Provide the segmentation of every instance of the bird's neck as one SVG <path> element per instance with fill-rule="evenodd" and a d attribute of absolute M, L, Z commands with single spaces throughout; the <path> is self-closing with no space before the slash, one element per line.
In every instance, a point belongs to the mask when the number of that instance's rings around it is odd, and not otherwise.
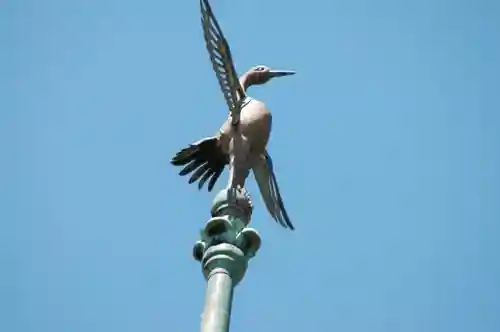
<path fill-rule="evenodd" d="M 239 78 L 240 84 L 245 92 L 246 92 L 248 88 L 252 85 L 252 83 L 248 74 L 246 73 Z"/>

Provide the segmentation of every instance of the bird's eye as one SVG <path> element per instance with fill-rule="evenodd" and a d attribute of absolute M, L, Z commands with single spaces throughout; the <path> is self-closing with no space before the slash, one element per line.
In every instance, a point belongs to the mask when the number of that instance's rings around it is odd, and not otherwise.
<path fill-rule="evenodd" d="M 256 71 L 264 71 L 265 69 L 265 67 L 261 66 L 260 66 L 256 68 Z"/>

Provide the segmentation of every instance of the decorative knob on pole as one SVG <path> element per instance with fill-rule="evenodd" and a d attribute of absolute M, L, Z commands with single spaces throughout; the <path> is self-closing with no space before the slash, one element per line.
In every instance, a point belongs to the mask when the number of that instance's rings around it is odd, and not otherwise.
<path fill-rule="evenodd" d="M 243 278 L 246 272 L 249 260 L 257 253 L 261 244 L 261 238 L 256 230 L 246 227 L 250 221 L 252 210 L 252 205 L 249 197 L 244 189 L 235 190 L 225 189 L 218 193 L 213 202 L 211 212 L 212 217 L 201 232 L 201 240 L 197 241 L 193 249 L 193 255 L 196 260 L 201 262 L 204 276 L 207 281 L 207 286 L 205 303 L 201 326 L 201 332 L 227 332 L 229 328 L 233 293 L 233 289 Z"/>

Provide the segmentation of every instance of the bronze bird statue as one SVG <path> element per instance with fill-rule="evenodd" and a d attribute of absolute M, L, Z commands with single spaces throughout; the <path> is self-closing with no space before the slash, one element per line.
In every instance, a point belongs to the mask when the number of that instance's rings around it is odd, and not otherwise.
<path fill-rule="evenodd" d="M 251 86 L 264 84 L 274 78 L 294 75 L 294 71 L 274 70 L 262 65 L 254 67 L 238 78 L 232 59 L 229 46 L 207 0 L 200 0 L 201 16 L 204 37 L 211 62 L 229 109 L 229 116 L 215 136 L 204 138 L 179 151 L 172 159 L 171 163 L 176 166 L 184 166 L 179 175 L 184 176 L 190 174 L 189 183 L 197 182 L 200 190 L 208 180 L 208 191 L 211 191 L 226 166 L 229 165 L 229 174 L 228 189 L 233 189 L 245 191 L 244 187 L 246 179 L 252 170 L 267 209 L 272 218 L 285 228 L 294 229 L 284 205 L 273 169 L 272 159 L 266 149 L 271 132 L 272 116 L 269 110 L 263 102 L 250 97 L 246 94 L 247 89 Z"/>

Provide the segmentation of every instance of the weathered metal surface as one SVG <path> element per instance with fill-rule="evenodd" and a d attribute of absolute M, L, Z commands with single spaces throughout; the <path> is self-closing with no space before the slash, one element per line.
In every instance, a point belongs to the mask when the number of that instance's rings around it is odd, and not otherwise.
<path fill-rule="evenodd" d="M 200 233 L 201 239 L 193 246 L 193 255 L 195 259 L 201 262 L 204 277 L 207 281 L 205 304 L 202 316 L 201 332 L 227 332 L 229 328 L 231 311 L 232 299 L 234 288 L 243 278 L 246 272 L 249 260 L 254 257 L 261 245 L 261 238 L 256 230 L 246 227 L 251 218 L 252 206 L 247 196 L 238 193 L 235 199 L 231 199 L 227 190 L 223 190 L 215 197 L 211 211 L 212 216 Z"/>

